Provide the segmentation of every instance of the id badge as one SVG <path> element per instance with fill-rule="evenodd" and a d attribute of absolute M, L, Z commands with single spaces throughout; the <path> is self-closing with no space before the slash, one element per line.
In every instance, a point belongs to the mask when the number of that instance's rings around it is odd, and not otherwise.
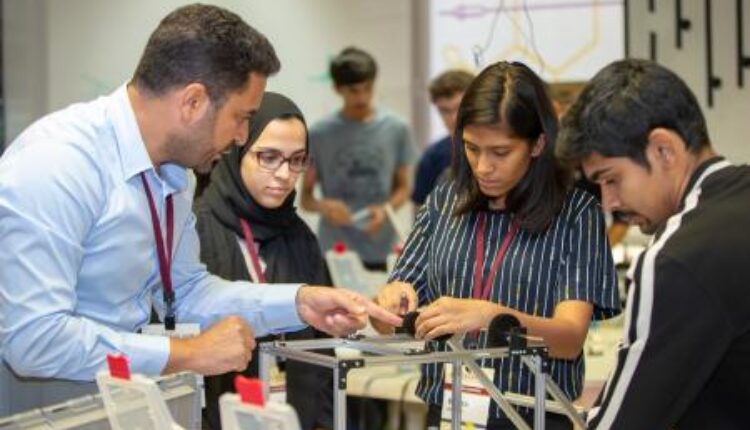
<path fill-rule="evenodd" d="M 141 334 L 160 336 L 164 336 L 178 338 L 188 338 L 200 335 L 200 325 L 196 323 L 179 323 L 175 325 L 175 330 L 169 331 L 165 329 L 164 324 L 160 323 L 156 323 L 152 324 L 149 324 L 142 328 Z"/>
<path fill-rule="evenodd" d="M 466 366 L 461 366 L 462 376 L 462 384 L 461 397 L 462 407 L 461 412 L 462 422 L 461 429 L 482 429 L 486 427 L 491 399 L 490 395 L 471 371 Z M 445 364 L 445 368 L 443 404 L 441 418 L 441 429 L 450 429 L 452 417 L 452 386 L 453 366 L 450 364 Z M 491 368 L 482 368 L 482 370 L 490 380 L 494 380 L 494 376 L 495 370 Z"/>

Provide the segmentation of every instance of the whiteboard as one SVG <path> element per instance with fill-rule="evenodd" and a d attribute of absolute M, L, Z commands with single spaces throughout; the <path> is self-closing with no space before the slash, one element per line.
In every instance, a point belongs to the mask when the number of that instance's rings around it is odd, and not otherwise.
<path fill-rule="evenodd" d="M 488 65 L 501 60 L 524 62 L 549 82 L 586 81 L 607 64 L 624 56 L 624 0 L 431 0 L 429 5 L 430 79 L 447 69 L 460 68 L 477 72 Z M 431 123 L 432 137 L 436 140 L 444 131 L 438 117 L 433 111 Z"/>

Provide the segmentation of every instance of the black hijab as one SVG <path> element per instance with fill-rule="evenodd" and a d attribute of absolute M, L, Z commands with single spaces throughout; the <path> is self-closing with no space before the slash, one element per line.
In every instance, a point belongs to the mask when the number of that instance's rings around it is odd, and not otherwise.
<path fill-rule="evenodd" d="M 318 285 L 330 285 L 331 281 L 316 238 L 309 228 L 297 214 L 294 205 L 295 195 L 293 191 L 278 209 L 266 209 L 254 200 L 245 187 L 240 174 L 241 160 L 272 120 L 296 117 L 304 123 L 303 115 L 294 103 L 282 95 L 268 92 L 264 96 L 258 111 L 250 122 L 248 143 L 241 148 L 236 146 L 220 160 L 213 170 L 210 183 L 196 205 L 197 222 L 196 226 L 200 239 L 200 258 L 210 272 L 228 280 L 250 280 L 246 262 L 236 239 L 243 236 L 239 218 L 247 220 L 253 232 L 254 239 L 260 244 L 259 253 L 266 265 L 266 278 L 271 283 L 304 283 Z M 286 366 L 288 387 L 287 400 L 298 412 L 302 429 L 313 429 L 317 421 L 330 422 L 331 396 L 326 387 L 331 387 L 331 374 L 329 370 L 299 362 L 288 361 Z M 207 420 L 214 428 L 219 428 L 218 399 L 222 393 L 233 390 L 234 373 L 206 379 Z M 286 334 L 288 339 L 308 339 L 320 336 L 309 327 L 301 331 Z M 251 376 L 258 375 L 256 349 L 253 359 L 244 373 Z M 323 406 L 308 403 L 310 396 L 329 399 Z"/>
<path fill-rule="evenodd" d="M 242 147 L 235 146 L 218 163 L 213 170 L 210 184 L 202 196 L 198 212 L 199 217 L 198 229 L 201 236 L 201 256 L 211 272 L 228 279 L 248 279 L 247 270 L 243 260 L 238 260 L 228 268 L 226 261 L 211 261 L 215 259 L 227 258 L 228 248 L 212 250 L 212 243 L 216 246 L 230 246 L 230 243 L 216 243 L 216 237 L 205 237 L 218 234 L 208 221 L 199 219 L 208 214 L 226 229 L 232 230 L 232 241 L 236 243 L 236 236 L 243 237 L 240 218 L 247 220 L 251 227 L 254 238 L 260 245 L 259 252 L 266 265 L 266 276 L 270 282 L 299 282 L 323 284 L 330 284 L 316 238 L 296 212 L 294 204 L 295 192 L 291 193 L 280 207 L 273 209 L 265 208 L 255 201 L 245 187 L 240 174 L 241 159 L 258 139 L 269 123 L 274 120 L 296 118 L 305 123 L 303 114 L 293 102 L 284 96 L 273 92 L 266 92 L 258 111 L 250 122 L 248 142 Z M 305 124 L 306 138 L 305 147 L 308 151 L 307 129 Z"/>

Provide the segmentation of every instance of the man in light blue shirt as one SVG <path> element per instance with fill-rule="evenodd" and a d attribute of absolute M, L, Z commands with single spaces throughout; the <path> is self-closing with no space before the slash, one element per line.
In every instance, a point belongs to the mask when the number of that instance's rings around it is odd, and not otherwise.
<path fill-rule="evenodd" d="M 249 121 L 261 101 L 267 77 L 277 72 L 280 64 L 270 43 L 235 14 L 214 6 L 190 5 L 169 14 L 151 36 L 132 81 L 111 94 L 88 103 L 74 105 L 40 119 L 21 134 L 0 159 L 0 285 L 0 357 L 18 376 L 73 381 L 92 381 L 110 353 L 120 352 L 128 355 L 133 372 L 155 375 L 185 370 L 209 375 L 244 369 L 254 346 L 253 336 L 298 329 L 306 323 L 337 336 L 363 328 L 368 313 L 396 324 L 400 320 L 361 296 L 343 290 L 295 285 L 255 285 L 244 282 L 229 282 L 209 274 L 201 263 L 185 169 L 217 158 L 230 144 L 246 142 Z M 177 322 L 199 322 L 204 333 L 192 339 L 179 339 L 137 334 L 148 322 L 152 304 L 164 315 L 172 307 Z M 174 293 L 174 306 L 164 306 L 162 287 L 171 283 Z M 158 259 L 156 242 L 168 243 L 164 259 Z"/>

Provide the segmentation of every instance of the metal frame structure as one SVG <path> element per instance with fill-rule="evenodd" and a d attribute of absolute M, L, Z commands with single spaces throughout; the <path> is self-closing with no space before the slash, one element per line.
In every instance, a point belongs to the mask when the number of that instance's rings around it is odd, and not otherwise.
<path fill-rule="evenodd" d="M 447 341 L 450 351 L 432 351 L 421 341 L 418 348 L 414 338 L 404 334 L 371 337 L 355 336 L 349 338 L 267 342 L 259 345 L 259 371 L 268 398 L 270 371 L 274 357 L 281 357 L 333 369 L 334 417 L 334 430 L 346 430 L 346 398 L 347 376 L 349 371 L 365 367 L 407 364 L 451 363 L 455 370 L 465 366 L 471 371 L 506 415 L 519 430 L 531 430 L 530 426 L 518 413 L 513 405 L 535 408 L 533 430 L 544 430 L 546 410 L 563 414 L 571 420 L 576 428 L 586 428 L 579 411 L 546 372 L 547 347 L 540 342 L 527 344 L 527 339 L 519 337 L 512 332 L 509 346 L 483 349 L 464 349 L 462 336 L 456 335 Z M 524 364 L 531 370 L 535 378 L 535 394 L 533 398 L 521 395 L 501 392 L 475 362 L 481 359 L 503 358 L 518 355 Z M 452 378 L 452 430 L 461 430 L 461 410 L 462 372 L 454 370 Z M 349 348 L 363 353 L 359 358 L 339 358 L 316 351 L 335 348 Z M 546 399 L 548 393 L 553 400 Z"/>

